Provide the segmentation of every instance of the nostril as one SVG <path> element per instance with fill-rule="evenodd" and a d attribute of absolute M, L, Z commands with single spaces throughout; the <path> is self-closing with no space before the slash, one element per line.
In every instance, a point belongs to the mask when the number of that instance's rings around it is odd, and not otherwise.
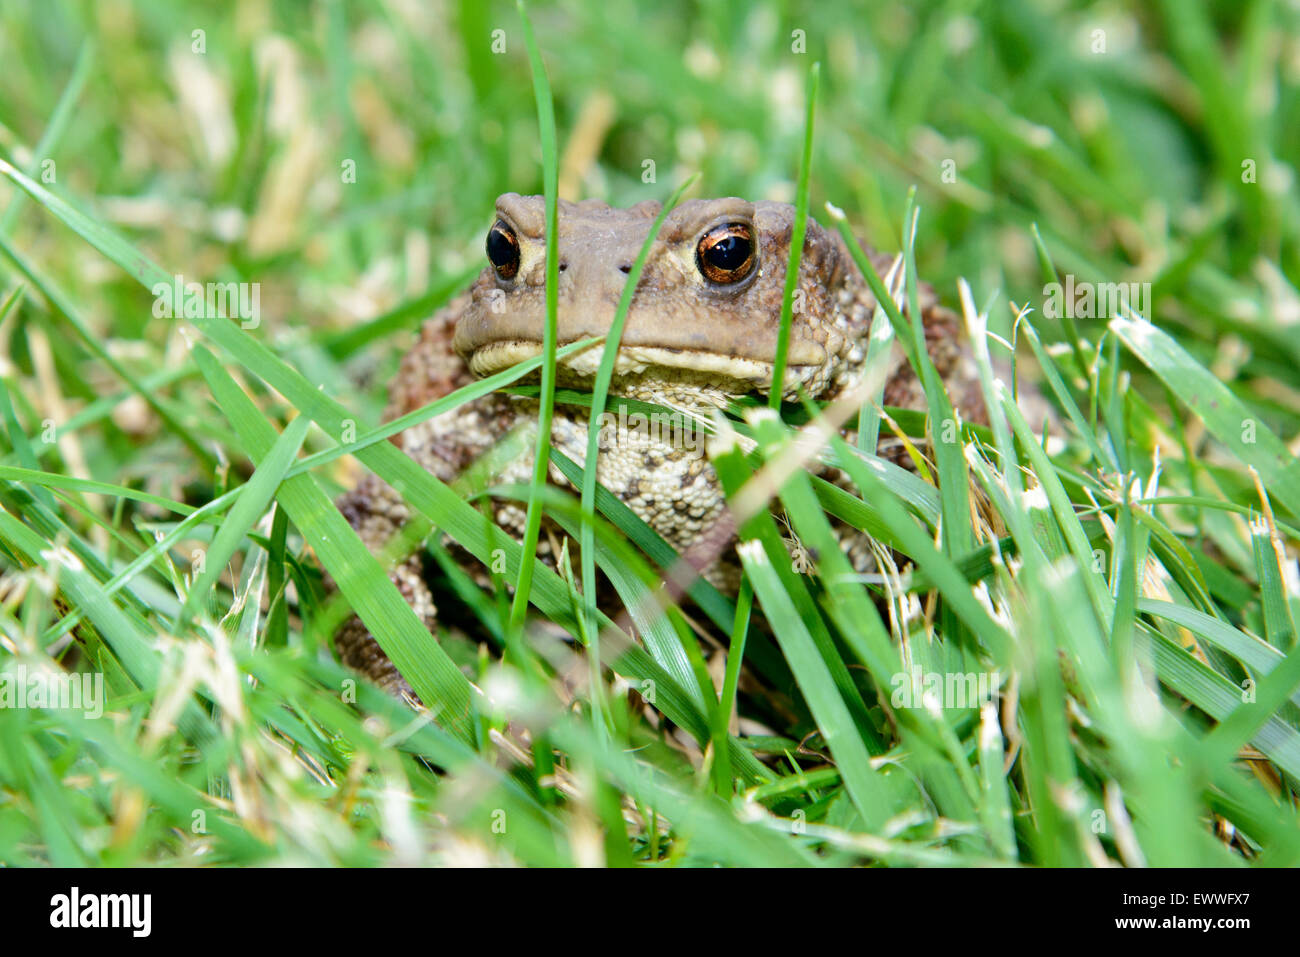
<path fill-rule="evenodd" d="M 558 265 L 558 272 L 564 272 L 567 268 L 567 261 L 561 261 Z"/>
<path fill-rule="evenodd" d="M 632 268 L 632 263 L 624 263 L 619 266 L 619 270 L 625 274 L 629 274 Z"/>

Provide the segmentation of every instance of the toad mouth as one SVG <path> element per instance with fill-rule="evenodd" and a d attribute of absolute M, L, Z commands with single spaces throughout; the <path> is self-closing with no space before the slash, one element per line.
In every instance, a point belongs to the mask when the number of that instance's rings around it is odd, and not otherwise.
<path fill-rule="evenodd" d="M 695 373 L 703 376 L 734 380 L 752 387 L 770 385 L 774 367 L 772 362 L 739 357 L 723 353 L 674 347 L 621 345 L 614 368 L 615 376 L 635 376 L 672 381 L 677 373 Z M 473 351 L 467 358 L 471 371 L 482 378 L 542 354 L 542 343 L 532 340 L 512 339 L 489 343 Z M 561 367 L 581 377 L 595 377 L 601 362 L 603 343 L 596 344 L 558 360 Z M 824 352 L 819 362 L 796 362 L 791 358 L 786 371 L 786 389 L 811 377 L 825 362 Z"/>

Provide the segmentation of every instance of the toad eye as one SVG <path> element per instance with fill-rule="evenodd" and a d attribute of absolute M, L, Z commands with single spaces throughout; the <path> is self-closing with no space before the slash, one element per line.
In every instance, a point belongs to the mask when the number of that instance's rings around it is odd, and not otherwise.
<path fill-rule="evenodd" d="M 733 284 L 743 279 L 751 273 L 756 262 L 755 247 L 751 226 L 745 223 L 736 222 L 717 226 L 705 234 L 698 243 L 696 253 L 697 267 L 705 278 L 714 283 L 723 284 Z"/>
<path fill-rule="evenodd" d="M 507 280 L 514 278 L 518 271 L 520 263 L 520 250 L 518 238 L 513 229 L 502 220 L 498 220 L 492 226 L 487 236 L 485 245 L 487 257 L 500 279 Z"/>

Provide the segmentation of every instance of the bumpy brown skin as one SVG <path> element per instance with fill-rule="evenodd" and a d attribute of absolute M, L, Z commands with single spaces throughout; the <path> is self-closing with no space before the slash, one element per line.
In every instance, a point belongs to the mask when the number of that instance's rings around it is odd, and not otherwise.
<path fill-rule="evenodd" d="M 625 323 L 612 392 L 705 416 L 737 395 L 770 390 L 794 212 L 790 205 L 729 199 L 687 201 L 670 212 L 650 252 Z M 386 419 L 406 414 L 472 381 L 540 353 L 545 317 L 544 199 L 505 194 L 497 202 L 497 217 L 519 237 L 520 263 L 516 274 L 505 280 L 489 265 L 467 292 L 426 322 L 414 348 L 405 356 L 393 384 Z M 809 220 L 803 247 L 783 395 L 832 399 L 860 382 L 875 300 L 839 237 Z M 559 203 L 558 329 L 560 345 L 607 333 L 630 269 L 660 208 L 656 202 L 619 210 L 596 201 Z M 681 553 L 719 519 L 725 507 L 723 493 L 700 445 L 672 433 L 649 438 L 633 434 L 600 451 L 597 478 Z M 535 440 L 537 403 L 493 394 L 406 430 L 392 440 L 443 482 L 449 482 L 513 430 L 520 430 L 529 450 Z M 985 421 L 973 366 L 958 345 L 958 319 L 923 285 L 920 300 L 928 350 L 959 412 L 968 420 Z M 378 550 L 410 516 L 400 496 L 370 474 L 337 504 L 371 549 Z M 701 272 L 695 253 L 701 237 L 719 224 L 747 224 L 756 240 L 757 265 L 744 280 L 726 286 L 708 281 Z M 335 638 L 343 660 L 393 692 L 411 691 L 358 619 L 352 618 Z M 576 462 L 585 462 L 587 410 L 557 405 L 552 443 Z M 411 556 L 392 570 L 393 580 L 427 625 L 433 627 L 437 615 L 417 557 Z M 884 396 L 885 405 L 925 408 L 924 395 L 896 344 Z M 561 362 L 559 382 L 588 388 L 601 354 L 599 345 Z M 494 472 L 498 481 L 528 483 L 533 469 L 530 451 Z M 498 502 L 495 515 L 501 526 L 521 537 L 524 512 L 514 503 Z M 734 563 L 725 555 L 708 575 L 724 588 L 734 580 Z M 901 462 L 896 441 L 884 439 L 879 452 Z M 887 272 L 891 257 L 872 256 L 877 272 Z M 553 468 L 550 481 L 568 487 Z"/>

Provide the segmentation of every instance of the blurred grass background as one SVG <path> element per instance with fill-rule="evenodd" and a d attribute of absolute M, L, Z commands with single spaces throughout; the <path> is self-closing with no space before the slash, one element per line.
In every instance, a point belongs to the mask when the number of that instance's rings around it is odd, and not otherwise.
<path fill-rule="evenodd" d="M 1300 432 L 1300 187 L 1300 8 L 1290 2 L 1165 2 L 681 3 L 610 2 L 537 4 L 531 13 L 556 99 L 562 195 L 621 204 L 664 198 L 692 172 L 702 174 L 692 194 L 792 200 L 803 131 L 804 83 L 811 60 L 823 64 L 811 184 L 814 217 L 828 200 L 845 209 L 859 236 L 888 252 L 899 249 L 907 191 L 915 184 L 922 212 L 915 248 L 920 274 L 954 304 L 957 277 L 966 277 L 993 330 L 1009 337 L 1016 306 L 1029 305 L 1045 342 L 1061 342 L 1066 331 L 1041 315 L 1043 279 L 1034 226 L 1058 271 L 1089 282 L 1152 282 L 1155 323 L 1245 400 L 1295 453 Z M 528 61 L 514 4 L 385 2 L 19 2 L 0 7 L 0 155 L 120 234 L 166 269 L 196 280 L 259 282 L 263 323 L 257 335 L 285 361 L 369 422 L 377 420 L 391 376 L 419 321 L 478 270 L 496 194 L 541 192 L 541 157 Z M 57 449 L 42 451 L 42 466 L 200 507 L 248 474 L 242 443 L 213 412 L 176 321 L 155 316 L 149 292 L 7 182 L 0 181 L 0 235 L 70 299 L 117 373 L 30 288 L 0 320 L 0 375 L 28 435 L 50 420 L 62 430 Z M 0 823 L 4 859 L 133 862 L 181 854 L 165 827 L 186 828 L 184 795 L 137 838 L 121 834 L 121 804 L 35 811 L 42 774 L 18 765 Z M 1138 384 L 1125 398 L 1133 446 L 1187 451 L 1186 490 L 1213 488 L 1239 504 L 1253 497 L 1251 479 L 1160 381 L 1114 354 L 1106 371 Z M 1214 512 L 1170 517 L 1170 535 L 1186 536 L 1231 623 L 1265 634 L 1266 605 L 1245 524 Z M 152 507 L 87 495 L 72 521 L 110 557 L 132 549 L 106 527 L 162 519 Z M 343 837 L 344 808 L 325 847 L 302 831 L 257 834 L 290 860 L 374 862 L 375 848 Z M 503 855 L 542 863 L 569 858 L 523 837 Z M 333 492 L 351 485 L 360 472 L 348 459 L 316 472 Z M 223 859 L 263 859 L 268 852 L 224 837 Z M 147 383 L 159 405 L 122 392 L 122 372 Z M 1095 347 L 1108 317 L 1078 320 L 1081 336 Z M 135 784 L 158 802 L 140 746 Z M 10 591 L 14 620 L 28 622 L 27 592 Z M 20 281 L 10 259 L 0 263 L 6 297 Z M 289 406 L 266 393 L 262 411 L 278 421 Z M 836 845 L 847 858 L 880 852 L 849 842 Z M 406 767 L 417 796 L 433 787 Z M 795 775 L 777 793 L 795 793 L 807 782 Z M 369 733 L 349 724 L 349 748 Z M 277 692 L 292 679 L 262 675 Z M 72 745 L 48 767 L 75 761 Z"/>

